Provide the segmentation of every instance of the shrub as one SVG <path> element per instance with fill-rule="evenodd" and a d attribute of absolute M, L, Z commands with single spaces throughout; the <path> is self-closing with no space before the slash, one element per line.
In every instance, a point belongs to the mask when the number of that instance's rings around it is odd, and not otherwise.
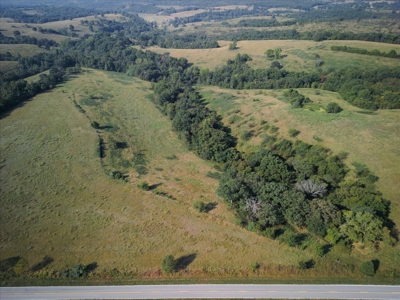
<path fill-rule="evenodd" d="M 145 191 L 149 191 L 150 189 L 150 188 L 149 184 L 145 181 L 141 182 L 141 183 L 137 185 L 137 187 Z"/>
<path fill-rule="evenodd" d="M 92 120 L 91 125 L 94 129 L 99 129 L 100 128 L 100 124 L 98 122 L 94 121 L 93 122 Z"/>
<path fill-rule="evenodd" d="M 14 267 L 14 270 L 15 274 L 20 275 L 28 271 L 29 267 L 27 260 L 24 258 L 20 258 Z"/>
<path fill-rule="evenodd" d="M 252 132 L 247 130 L 244 130 L 241 135 L 241 139 L 245 141 L 246 141 L 250 140 L 252 136 Z"/>
<path fill-rule="evenodd" d="M 202 213 L 202 212 L 206 212 L 206 204 L 204 202 L 200 201 L 196 201 L 193 206 L 195 209 Z"/>
<path fill-rule="evenodd" d="M 81 277 L 85 277 L 87 273 L 86 267 L 82 264 L 77 264 L 79 265 L 74 266 L 71 270 L 69 274 L 69 277 L 76 279 Z"/>
<path fill-rule="evenodd" d="M 362 263 L 360 267 L 360 271 L 364 274 L 370 276 L 374 276 L 375 274 L 375 270 L 374 265 L 372 261 L 366 261 Z"/>
<path fill-rule="evenodd" d="M 284 240 L 286 244 L 290 247 L 294 247 L 298 245 L 299 241 L 298 235 L 296 233 L 292 232 L 289 232 L 284 235 L 286 235 Z"/>
<path fill-rule="evenodd" d="M 319 244 L 317 244 L 316 246 L 315 244 L 314 250 L 317 256 L 318 255 L 320 257 L 324 256 L 325 252 L 324 246 Z"/>
<path fill-rule="evenodd" d="M 331 102 L 327 105 L 326 110 L 326 112 L 329 113 L 339 113 L 343 110 L 342 109 L 336 102 Z"/>
<path fill-rule="evenodd" d="M 307 268 L 307 263 L 304 261 L 299 261 L 298 264 L 298 268 L 301 270 L 306 270 Z"/>
<path fill-rule="evenodd" d="M 299 131 L 295 129 L 289 129 L 289 136 L 292 137 L 296 137 L 299 133 L 300 135 L 300 131 Z"/>
<path fill-rule="evenodd" d="M 173 273 L 176 269 L 176 262 L 173 256 L 173 255 L 170 254 L 165 257 L 164 258 L 162 262 L 162 270 L 163 272 L 168 274 Z"/>
<path fill-rule="evenodd" d="M 257 262 L 252 264 L 251 263 L 250 267 L 253 272 L 257 271 L 260 267 L 261 265 Z"/>

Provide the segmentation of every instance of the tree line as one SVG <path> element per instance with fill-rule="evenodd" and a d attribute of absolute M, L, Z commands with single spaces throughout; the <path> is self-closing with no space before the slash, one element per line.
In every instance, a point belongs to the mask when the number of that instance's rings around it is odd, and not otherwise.
<path fill-rule="evenodd" d="M 0 31 L 0 44 L 28 44 L 37 45 L 38 47 L 42 47 L 48 50 L 52 47 L 54 47 L 58 46 L 58 43 L 53 40 L 46 39 L 46 38 L 42 39 L 38 39 L 34 37 L 18 35 L 14 37 L 12 37 L 4 36 Z"/>
<path fill-rule="evenodd" d="M 384 52 L 380 52 L 380 51 L 376 49 L 369 51 L 370 50 L 355 47 L 345 46 L 331 46 L 331 50 L 333 51 L 337 51 L 344 52 L 360 54 L 364 55 L 379 56 L 393 58 L 400 58 L 400 54 L 399 54 L 394 50 L 390 50 L 388 53 Z"/>

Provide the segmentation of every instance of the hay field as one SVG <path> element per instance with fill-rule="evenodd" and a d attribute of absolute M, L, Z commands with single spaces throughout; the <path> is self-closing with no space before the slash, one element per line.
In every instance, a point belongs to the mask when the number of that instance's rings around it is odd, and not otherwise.
<path fill-rule="evenodd" d="M 234 134 L 239 137 L 244 130 L 252 131 L 254 136 L 249 142 L 244 142 L 239 139 L 241 149 L 246 151 L 255 149 L 260 145 L 264 133 L 272 134 L 271 129 L 272 125 L 278 128 L 277 136 L 292 140 L 288 133 L 289 129 L 296 129 L 301 132 L 296 138 L 311 144 L 319 143 L 313 137 L 318 137 L 323 140 L 320 144 L 330 149 L 337 154 L 343 151 L 349 153 L 346 163 L 351 167 L 351 162 L 357 162 L 365 164 L 380 178 L 377 185 L 387 199 L 392 202 L 391 217 L 396 224 L 400 224 L 400 191 L 398 187 L 400 180 L 400 134 L 400 110 L 380 110 L 372 114 L 363 114 L 362 110 L 349 104 L 336 93 L 321 90 L 305 89 L 297 89 L 303 94 L 311 98 L 316 103 L 323 107 L 333 101 L 338 103 L 344 110 L 339 114 L 327 114 L 323 111 L 312 111 L 304 109 L 292 109 L 290 105 L 280 100 L 283 91 L 277 90 L 255 90 L 235 91 L 211 87 L 202 87 L 201 91 L 210 107 L 220 112 L 224 117 L 223 121 L 232 128 Z M 270 128 L 266 131 L 261 124 L 262 119 L 267 121 Z"/>
<path fill-rule="evenodd" d="M 286 70 L 293 71 L 311 71 L 316 69 L 316 61 L 315 54 L 318 54 L 324 62 L 321 69 L 326 70 L 330 68 L 339 69 L 346 67 L 353 67 L 374 68 L 378 65 L 391 67 L 400 65 L 400 60 L 389 58 L 330 51 L 330 47 L 334 45 L 344 45 L 372 50 L 377 49 L 381 51 L 388 52 L 393 49 L 400 53 L 400 45 L 396 45 L 359 41 L 326 41 L 320 42 L 292 40 L 264 40 L 260 41 L 240 41 L 237 43 L 238 49 L 233 51 L 228 50 L 231 42 L 225 41 L 219 41 L 221 48 L 205 49 L 168 49 L 156 47 L 148 47 L 149 50 L 159 53 L 169 52 L 172 57 L 186 57 L 189 62 L 201 68 L 208 68 L 212 70 L 219 66 L 225 65 L 228 59 L 233 59 L 238 53 L 250 55 L 253 60 L 248 64 L 255 68 L 266 68 L 270 66 L 271 61 L 265 59 L 264 52 L 268 49 L 281 48 L 284 58 L 278 61 L 283 65 Z"/>
<path fill-rule="evenodd" d="M 0 144 L 1 162 L 0 175 L 2 192 L 0 218 L 0 260 L 19 255 L 25 257 L 31 265 L 38 263 L 46 254 L 55 260 L 48 268 L 57 270 L 81 262 L 85 264 L 97 262 L 99 269 L 137 270 L 142 271 L 159 269 L 163 257 L 171 252 L 176 258 L 184 255 L 195 254 L 196 258 L 188 268 L 218 270 L 247 268 L 254 262 L 288 265 L 297 265 L 297 260 L 313 258 L 315 254 L 284 246 L 234 225 L 232 215 L 215 195 L 217 181 L 206 176 L 208 172 L 215 172 L 211 165 L 187 151 L 185 146 L 171 130 L 171 123 L 147 98 L 150 93 L 148 83 L 124 75 L 90 70 L 51 91 L 37 96 L 0 119 L 1 137 Z M 111 138 L 126 145 L 121 156 L 128 158 L 139 151 L 144 154 L 147 175 L 139 175 L 133 167 L 128 167 L 124 173 L 130 175 L 127 183 L 109 178 L 104 169 L 115 169 L 119 162 L 111 160 Z M 198 200 L 216 203 L 217 207 L 207 214 L 200 214 L 191 207 Z M 101 163 L 95 152 L 99 134 L 105 139 L 106 156 Z M 145 192 L 136 186 L 145 179 L 155 190 Z M 109 96 L 89 102 L 87 97 L 97 93 Z M 95 119 L 102 127 L 96 130 L 89 125 Z M 74 99 L 87 113 L 80 112 L 73 104 Z M 154 191 L 164 192 L 175 199 L 154 194 Z"/>

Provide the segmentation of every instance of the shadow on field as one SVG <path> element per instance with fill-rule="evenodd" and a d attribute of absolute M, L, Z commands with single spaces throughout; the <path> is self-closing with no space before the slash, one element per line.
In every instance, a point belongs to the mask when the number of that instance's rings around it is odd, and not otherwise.
<path fill-rule="evenodd" d="M 89 264 L 88 264 L 85 269 L 86 269 L 87 273 L 93 272 L 96 268 L 97 270 L 98 265 L 97 262 L 93 262 Z"/>
<path fill-rule="evenodd" d="M 8 271 L 8 270 L 13 268 L 18 262 L 21 258 L 20 256 L 17 256 L 13 257 L 6 259 L 0 261 L 0 272 L 3 272 Z"/>
<path fill-rule="evenodd" d="M 44 268 L 48 265 L 52 263 L 54 260 L 53 258 L 46 255 L 42 260 L 42 261 L 33 266 L 31 269 L 34 272 L 38 271 Z"/>
<path fill-rule="evenodd" d="M 196 252 L 188 255 L 182 256 L 176 259 L 176 271 L 180 271 L 185 269 L 186 268 L 194 261 L 197 256 Z"/>
<path fill-rule="evenodd" d="M 374 267 L 375 272 L 377 272 L 377 270 L 378 270 L 380 265 L 380 261 L 377 259 L 373 260 L 372 260 Z"/>
<path fill-rule="evenodd" d="M 205 208 L 207 213 L 211 211 L 217 207 L 218 203 L 212 202 L 208 203 L 207 203 Z"/>
<path fill-rule="evenodd" d="M 150 185 L 149 188 L 150 191 L 153 190 L 162 185 L 162 183 L 158 183 L 156 184 Z"/>

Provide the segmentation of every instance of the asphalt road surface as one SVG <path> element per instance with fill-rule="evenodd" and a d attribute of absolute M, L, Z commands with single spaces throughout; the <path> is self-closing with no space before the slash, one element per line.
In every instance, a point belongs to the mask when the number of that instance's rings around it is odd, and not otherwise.
<path fill-rule="evenodd" d="M 207 299 L 240 298 L 265 299 L 269 298 L 288 299 L 393 299 L 400 300 L 400 286 L 364 285 L 289 285 L 237 284 L 207 284 L 203 285 L 147 285 L 125 286 L 69 286 L 65 287 L 61 286 L 57 287 L 0 287 L 0 300 L 17 299 L 172 299 L 194 299 L 198 298 Z"/>

